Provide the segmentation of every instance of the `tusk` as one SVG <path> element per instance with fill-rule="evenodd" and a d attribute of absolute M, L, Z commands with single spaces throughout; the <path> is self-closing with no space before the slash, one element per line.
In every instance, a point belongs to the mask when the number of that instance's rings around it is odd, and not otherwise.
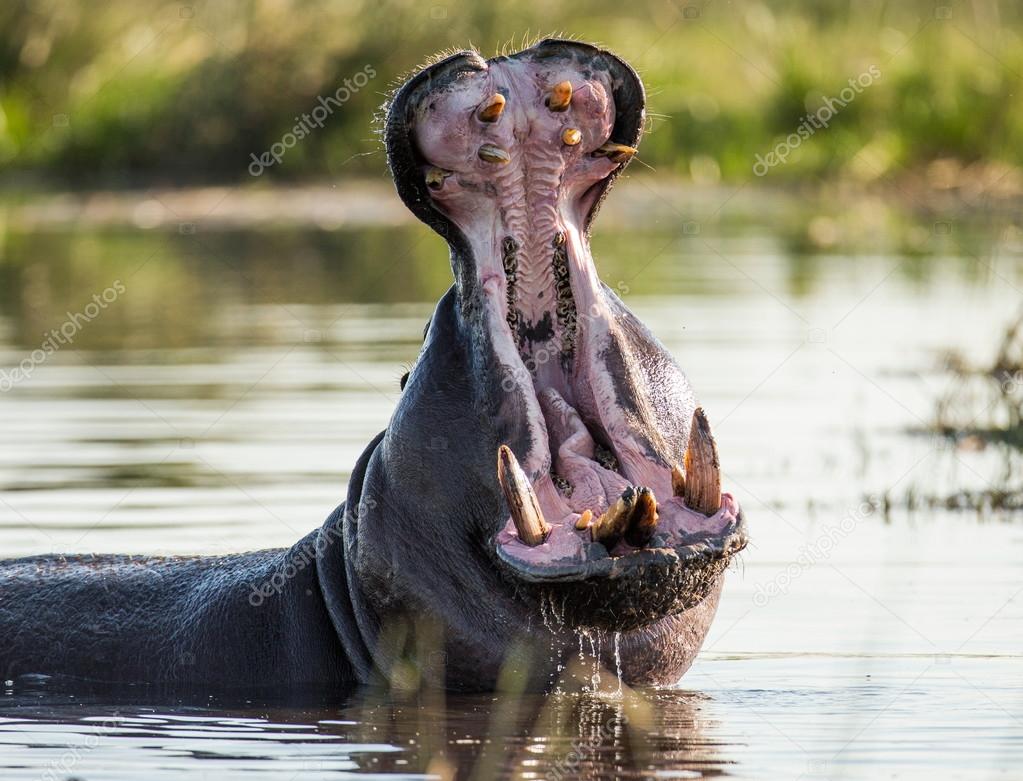
<path fill-rule="evenodd" d="M 636 148 L 622 144 L 607 142 L 594 151 L 592 154 L 597 157 L 608 157 L 614 162 L 620 164 L 626 162 L 634 156 L 638 151 Z"/>
<path fill-rule="evenodd" d="M 628 486 L 610 508 L 595 521 L 590 526 L 593 541 L 602 543 L 609 552 L 626 532 L 636 500 L 636 492 L 634 488 Z"/>
<path fill-rule="evenodd" d="M 698 407 L 693 414 L 689 440 L 684 458 L 685 478 L 683 500 L 689 508 L 708 516 L 716 514 L 721 507 L 721 481 L 720 466 L 716 444 L 711 433 L 709 424 L 702 407 Z"/>
<path fill-rule="evenodd" d="M 640 487 L 637 491 L 635 506 L 630 518 L 628 526 L 624 536 L 627 543 L 634 547 L 642 547 L 646 545 L 656 532 L 658 521 L 657 503 L 653 491 L 646 487 Z"/>
<path fill-rule="evenodd" d="M 564 144 L 570 146 L 578 145 L 582 141 L 582 136 L 580 130 L 573 128 L 568 128 L 563 132 L 561 137 Z"/>
<path fill-rule="evenodd" d="M 569 106 L 571 102 L 573 91 L 571 82 L 566 80 L 558 83 L 552 89 L 547 101 L 547 106 L 551 111 L 560 112 L 565 111 Z"/>
<path fill-rule="evenodd" d="M 506 100 L 504 96 L 499 93 L 495 93 L 489 100 L 485 106 L 480 109 L 477 115 L 480 121 L 490 123 L 497 121 L 505 108 Z"/>
<path fill-rule="evenodd" d="M 552 528 L 546 523 L 534 491 L 510 448 L 506 445 L 500 445 L 498 453 L 498 478 L 509 508 L 520 540 L 531 547 L 542 544 Z"/>
<path fill-rule="evenodd" d="M 425 180 L 428 187 L 433 190 L 437 190 L 442 187 L 446 179 L 452 172 L 436 167 L 432 167 L 426 171 Z"/>
<path fill-rule="evenodd" d="M 487 162 L 502 164 L 506 164 L 511 161 L 509 154 L 504 150 L 492 144 L 484 144 L 479 148 L 478 153 L 479 158 Z"/>

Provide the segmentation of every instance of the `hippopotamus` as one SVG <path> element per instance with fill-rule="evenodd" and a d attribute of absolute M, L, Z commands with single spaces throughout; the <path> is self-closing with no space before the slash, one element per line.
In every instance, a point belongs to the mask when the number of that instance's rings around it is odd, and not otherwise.
<path fill-rule="evenodd" d="M 65 676 L 99 681 L 230 688 L 276 685 L 323 688 L 381 681 L 488 690 L 509 679 L 540 687 L 551 684 L 566 658 L 584 649 L 611 664 L 630 685 L 676 683 L 692 663 L 715 615 L 726 567 L 748 538 L 738 500 L 723 491 L 717 449 L 708 420 L 682 370 L 653 334 L 599 278 L 588 242 L 592 222 L 611 185 L 635 156 L 645 122 L 645 89 L 632 67 L 609 51 L 577 41 L 545 39 L 517 53 L 488 60 L 468 49 L 441 57 L 419 70 L 390 96 L 382 129 L 389 168 L 400 200 L 448 243 L 454 281 L 431 315 L 420 353 L 402 382 L 401 397 L 385 430 L 370 442 L 352 470 L 346 497 L 323 524 L 291 548 L 222 556 L 158 557 L 113 555 L 32 557 L 0 562 L 0 675 Z"/>

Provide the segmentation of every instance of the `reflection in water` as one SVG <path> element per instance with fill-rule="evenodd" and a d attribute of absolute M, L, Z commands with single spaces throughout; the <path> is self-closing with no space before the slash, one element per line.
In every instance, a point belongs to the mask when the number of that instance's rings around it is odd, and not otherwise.
<path fill-rule="evenodd" d="M 921 501 L 934 505 L 983 512 L 1023 510 L 1023 470 L 1020 465 L 1023 454 L 1023 314 L 1016 316 L 1005 329 L 993 360 L 989 364 L 977 366 L 975 360 L 954 351 L 946 356 L 947 368 L 954 381 L 938 401 L 934 428 L 956 448 L 968 451 L 994 450 L 1005 465 L 999 479 L 981 488 L 959 490 L 920 497 Z"/>
<path fill-rule="evenodd" d="M 184 233 L 116 229 L 37 232 L 0 231 L 0 311 L 4 315 L 5 341 L 28 349 L 39 345 L 41 337 L 118 279 L 130 292 L 75 338 L 77 348 L 116 350 L 182 348 L 264 343 L 277 338 L 262 315 L 282 312 L 298 327 L 307 327 L 305 306 L 436 301 L 451 282 L 447 248 L 426 227 L 412 224 L 402 227 L 372 227 L 345 230 L 287 229 Z M 774 216 L 770 232 L 765 234 L 760 216 L 721 218 L 714 224 L 681 221 L 672 209 L 650 223 L 650 215 L 629 216 L 630 230 L 617 227 L 594 236 L 594 251 L 603 279 L 622 295 L 647 295 L 681 289 L 703 295 L 765 292 L 757 276 L 736 275 L 733 257 L 757 254 L 782 261 L 770 291 L 783 297 L 803 298 L 820 292 L 836 258 L 868 253 L 900 255 L 896 274 L 924 283 L 934 272 L 928 258 L 946 255 L 956 258 L 956 274 L 972 285 L 990 279 L 990 270 L 974 260 L 1000 251 L 999 234 L 992 226 L 959 221 L 954 235 L 934 235 L 930 221 L 918 222 L 873 205 L 825 218 L 789 209 Z"/>
<path fill-rule="evenodd" d="M 333 698 L 292 692 L 287 699 L 254 691 L 243 700 L 198 694 L 170 699 L 134 692 L 26 681 L 9 686 L 0 702 L 0 765 L 7 768 L 34 766 L 43 777 L 115 778 L 144 766 L 146 779 L 176 778 L 186 771 L 208 774 L 210 778 L 235 779 L 258 771 L 276 778 L 333 779 L 350 772 L 399 778 L 486 779 L 603 779 L 647 777 L 658 771 L 670 771 L 674 778 L 723 775 L 727 765 L 704 711 L 713 705 L 712 696 L 680 691 L 602 693 L 578 687 L 549 696 L 512 694 L 470 695 L 430 691 L 402 698 L 380 689 L 364 688 Z"/>
<path fill-rule="evenodd" d="M 423 230 L 409 228 L 400 230 L 373 229 L 332 233 L 319 231 L 241 232 L 196 236 L 174 234 L 108 231 L 98 232 L 8 234 L 0 268 L 0 306 L 11 329 L 8 340 L 26 348 L 38 346 L 41 335 L 58 326 L 71 314 L 78 312 L 98 293 L 120 279 L 128 293 L 81 332 L 75 342 L 76 348 L 116 350 L 186 348 L 231 344 L 261 344 L 275 338 L 262 316 L 277 311 L 290 316 L 299 329 L 305 324 L 303 306 L 329 303 L 414 301 L 436 299 L 450 280 L 446 255 L 436 242 L 425 242 Z"/>
<path fill-rule="evenodd" d="M 836 656 L 765 654 L 706 659 L 688 681 L 692 690 L 616 691 L 606 671 L 601 689 L 589 687 L 590 663 L 568 673 L 558 692 L 547 696 L 514 694 L 468 695 L 429 690 L 405 696 L 367 687 L 349 693 L 289 692 L 288 696 L 252 691 L 239 698 L 201 692 L 167 694 L 28 681 L 8 683 L 0 696 L 0 768 L 4 779 L 176 779 L 186 775 L 213 779 L 270 778 L 282 781 L 358 777 L 408 779 L 500 779 L 795 778 L 881 778 L 897 769 L 900 777 L 988 779 L 1023 760 L 1018 728 L 1023 700 L 1019 657 Z"/>

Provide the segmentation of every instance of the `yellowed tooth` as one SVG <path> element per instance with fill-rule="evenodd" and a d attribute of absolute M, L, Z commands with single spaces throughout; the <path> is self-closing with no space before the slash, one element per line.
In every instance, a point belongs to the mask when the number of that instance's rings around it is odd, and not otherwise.
<path fill-rule="evenodd" d="M 626 162 L 636 154 L 638 150 L 636 148 L 622 144 L 607 142 L 592 153 L 597 157 L 608 157 L 614 162 L 620 164 Z"/>
<path fill-rule="evenodd" d="M 492 144 L 484 144 L 479 148 L 478 153 L 479 158 L 487 162 L 503 165 L 510 162 L 510 156 L 506 151 Z"/>
<path fill-rule="evenodd" d="M 550 532 L 551 528 L 546 522 L 533 489 L 510 448 L 506 445 L 500 445 L 498 453 L 498 479 L 510 510 L 516 530 L 521 541 L 527 545 L 534 546 L 541 544 Z"/>
<path fill-rule="evenodd" d="M 578 145 L 582 139 L 582 135 L 579 129 L 573 128 L 566 128 L 561 137 L 564 144 L 570 146 Z"/>
<path fill-rule="evenodd" d="M 567 110 L 571 102 L 572 98 L 573 90 L 571 82 L 566 80 L 554 85 L 547 100 L 547 106 L 551 111 L 560 112 Z"/>
<path fill-rule="evenodd" d="M 621 495 L 611 507 L 590 525 L 591 534 L 593 541 L 602 543 L 608 551 L 612 550 L 627 530 L 629 521 L 635 504 L 636 492 L 634 488 L 630 487 L 625 489 Z"/>
<path fill-rule="evenodd" d="M 692 420 L 689 441 L 684 458 L 685 478 L 683 499 L 687 507 L 708 516 L 714 515 L 721 507 L 721 481 L 720 466 L 716 444 L 711 433 L 709 424 L 703 409 L 698 407 L 694 412 Z"/>
<path fill-rule="evenodd" d="M 577 520 L 575 526 L 576 530 L 584 530 L 589 526 L 593 516 L 591 509 L 586 509 Z"/>
<path fill-rule="evenodd" d="M 636 493 L 635 505 L 629 520 L 628 526 L 624 534 L 626 542 L 633 547 L 642 547 L 646 545 L 656 532 L 659 517 L 655 495 L 651 489 L 641 486 Z"/>
<path fill-rule="evenodd" d="M 495 93 L 479 111 L 477 115 L 480 121 L 489 123 L 496 122 L 504 110 L 506 103 L 505 97 L 499 93 Z"/>
<path fill-rule="evenodd" d="M 434 190 L 440 189 L 443 185 L 447 177 L 451 175 L 451 172 L 437 167 L 432 167 L 425 173 L 425 180 L 428 187 Z"/>
<path fill-rule="evenodd" d="M 677 497 L 681 497 L 684 495 L 685 485 L 685 475 L 681 468 L 678 464 L 673 464 L 671 472 L 671 479 L 673 495 Z"/>

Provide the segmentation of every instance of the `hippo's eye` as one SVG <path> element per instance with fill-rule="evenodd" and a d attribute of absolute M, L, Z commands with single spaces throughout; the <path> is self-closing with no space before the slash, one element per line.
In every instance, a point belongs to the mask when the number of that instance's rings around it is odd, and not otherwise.
<path fill-rule="evenodd" d="M 404 391 L 406 385 L 410 374 L 407 370 L 401 377 L 399 383 L 401 391 Z"/>

